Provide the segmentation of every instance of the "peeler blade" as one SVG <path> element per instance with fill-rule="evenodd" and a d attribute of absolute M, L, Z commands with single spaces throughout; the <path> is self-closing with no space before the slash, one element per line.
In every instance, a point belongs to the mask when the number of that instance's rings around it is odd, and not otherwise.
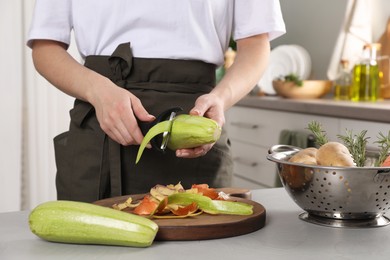
<path fill-rule="evenodd" d="M 173 122 L 174 117 L 175 119 L 176 113 L 174 110 L 173 113 L 172 111 L 168 120 L 170 123 L 170 130 L 163 133 L 163 137 L 162 142 L 160 148 L 160 149 L 164 151 L 166 148 L 169 140 L 170 134 L 172 128 Z"/>

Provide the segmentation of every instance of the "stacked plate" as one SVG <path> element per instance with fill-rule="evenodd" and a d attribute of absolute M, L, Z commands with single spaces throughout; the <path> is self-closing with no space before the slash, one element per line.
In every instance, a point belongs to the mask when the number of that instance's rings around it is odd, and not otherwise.
<path fill-rule="evenodd" d="M 275 95 L 276 93 L 271 82 L 277 78 L 285 76 L 292 73 L 300 77 L 300 79 L 305 80 L 309 78 L 311 71 L 311 59 L 309 54 L 306 49 L 301 46 L 297 45 L 280 45 L 272 50 L 270 55 L 269 64 L 263 76 L 259 82 L 258 85 L 263 92 L 269 95 Z"/>

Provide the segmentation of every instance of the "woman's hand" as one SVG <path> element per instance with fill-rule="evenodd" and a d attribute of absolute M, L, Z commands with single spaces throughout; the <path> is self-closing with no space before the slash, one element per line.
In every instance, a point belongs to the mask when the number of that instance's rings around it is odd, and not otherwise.
<path fill-rule="evenodd" d="M 259 80 L 267 66 L 270 52 L 270 47 L 268 34 L 261 34 L 250 37 L 241 39 L 237 41 L 237 53 L 234 62 L 229 68 L 223 78 L 210 94 L 203 95 L 198 98 L 195 105 L 190 114 L 205 116 L 214 120 L 222 127 L 225 122 L 224 113 L 226 110 L 250 92 Z M 176 151 L 177 157 L 189 158 L 193 158 L 205 155 L 211 148 L 214 144 L 210 144 L 190 149 L 181 149 Z"/>
<path fill-rule="evenodd" d="M 204 116 L 211 119 L 215 120 L 221 128 L 224 125 L 225 121 L 224 113 L 223 104 L 222 100 L 217 96 L 211 93 L 207 94 L 201 96 L 196 100 L 194 108 L 188 113 L 192 115 Z M 198 157 L 203 156 L 211 149 L 214 144 L 208 144 L 197 147 L 190 149 L 180 149 L 176 150 L 176 156 L 184 158 L 194 158 Z"/>
<path fill-rule="evenodd" d="M 92 104 L 96 111 L 98 121 L 104 132 L 115 141 L 123 145 L 138 144 L 142 142 L 143 136 L 138 126 L 137 119 L 148 122 L 153 120 L 154 116 L 150 115 L 144 108 L 138 98 L 126 90 L 117 86 L 107 78 L 85 67 L 79 63 L 66 51 L 67 47 L 64 43 L 48 40 L 35 40 L 33 46 L 33 60 L 37 71 L 56 87 L 69 95 Z"/>
<path fill-rule="evenodd" d="M 137 120 L 149 122 L 154 120 L 156 118 L 149 114 L 142 105 L 140 100 L 129 91 L 117 86 L 108 80 L 107 82 L 99 87 L 95 86 L 93 97 L 89 99 L 96 111 L 97 118 L 103 131 L 111 138 L 115 141 L 123 145 L 140 144 L 143 139 L 143 135 L 138 125 Z"/>

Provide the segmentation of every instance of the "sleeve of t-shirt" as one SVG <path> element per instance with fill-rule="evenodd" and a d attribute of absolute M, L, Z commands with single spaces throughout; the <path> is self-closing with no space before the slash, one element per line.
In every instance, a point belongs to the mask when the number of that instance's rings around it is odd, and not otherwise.
<path fill-rule="evenodd" d="M 68 45 L 70 44 L 70 38 L 72 27 L 72 22 L 70 8 L 71 10 L 71 0 L 36 0 L 34 11 L 29 31 L 27 38 L 27 46 L 31 47 L 34 40 L 41 39 L 48 40 L 52 40 L 62 42 Z"/>
<path fill-rule="evenodd" d="M 284 34 L 286 31 L 279 0 L 235 0 L 234 11 L 233 36 L 235 40 L 253 36 L 259 34 L 268 33 L 270 41 Z"/>

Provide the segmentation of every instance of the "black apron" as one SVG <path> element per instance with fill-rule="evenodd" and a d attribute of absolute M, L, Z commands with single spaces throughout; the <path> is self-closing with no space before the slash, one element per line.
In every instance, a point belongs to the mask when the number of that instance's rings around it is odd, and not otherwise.
<path fill-rule="evenodd" d="M 70 113 L 71 119 L 69 131 L 56 136 L 54 140 L 57 174 L 56 178 L 57 198 L 63 200 L 73 200 L 90 202 L 110 197 L 149 192 L 150 188 L 158 184 L 166 185 L 181 182 L 186 189 L 193 184 L 206 183 L 213 187 L 225 187 L 230 186 L 232 173 L 232 162 L 229 141 L 224 129 L 220 139 L 205 156 L 193 159 L 177 158 L 174 151 L 167 150 L 163 153 L 146 148 L 138 165 L 134 164 L 139 145 L 122 146 L 108 137 L 99 126 L 93 106 L 90 104 L 76 99 L 74 106 Z M 133 58 L 129 42 L 118 46 L 111 56 L 86 56 L 85 66 L 109 78 L 120 87 L 127 89 L 140 99 L 143 105 L 150 114 L 157 115 L 171 107 L 182 107 L 184 113 L 188 113 L 199 96 L 210 92 L 215 84 L 215 65 L 198 61 L 159 59 Z"/>

